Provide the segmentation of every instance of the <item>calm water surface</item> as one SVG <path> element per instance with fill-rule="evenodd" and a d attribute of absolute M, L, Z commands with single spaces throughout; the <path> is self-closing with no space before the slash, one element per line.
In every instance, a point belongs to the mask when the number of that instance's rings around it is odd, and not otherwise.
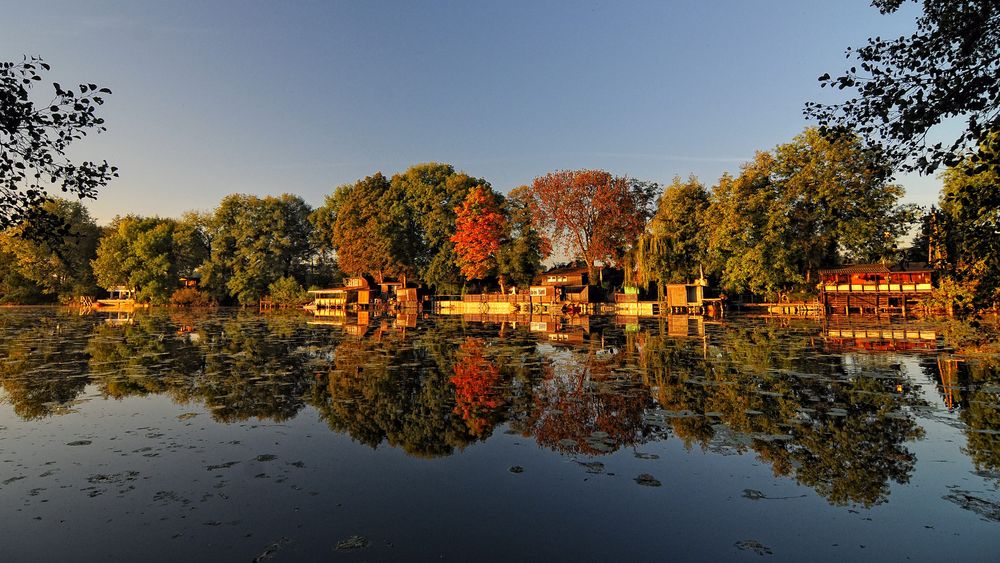
<path fill-rule="evenodd" d="M 941 326 L 896 321 L 740 319 L 708 324 L 700 320 L 542 319 L 487 323 L 461 318 L 327 318 L 259 315 L 233 311 L 83 317 L 55 309 L 0 309 L 0 561 L 65 560 L 195 560 L 208 552 L 221 561 L 382 560 L 848 560 L 985 561 L 1000 557 L 1000 358 L 955 354 Z"/>

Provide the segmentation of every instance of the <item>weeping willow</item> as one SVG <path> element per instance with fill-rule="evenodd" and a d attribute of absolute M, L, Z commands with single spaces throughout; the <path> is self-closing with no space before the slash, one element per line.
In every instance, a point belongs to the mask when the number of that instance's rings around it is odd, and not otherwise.
<path fill-rule="evenodd" d="M 661 276 L 657 268 L 657 262 L 663 257 L 664 249 L 661 237 L 648 232 L 640 236 L 636 244 L 625 257 L 625 285 L 648 290 L 650 282 L 662 282 Z"/>

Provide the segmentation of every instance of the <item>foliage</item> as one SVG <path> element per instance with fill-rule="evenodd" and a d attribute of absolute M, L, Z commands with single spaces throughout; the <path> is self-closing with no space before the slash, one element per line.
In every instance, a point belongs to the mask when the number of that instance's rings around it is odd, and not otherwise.
<path fill-rule="evenodd" d="M 48 101 L 36 102 L 31 99 L 31 89 L 42 80 L 42 72 L 50 70 L 49 65 L 36 57 L 26 58 L 20 62 L 0 62 L 0 230 L 26 222 L 34 222 L 35 230 L 26 234 L 41 236 L 64 234 L 64 225 L 59 224 L 58 217 L 39 213 L 40 206 L 49 199 L 47 186 L 58 186 L 62 192 L 82 198 L 95 198 L 98 190 L 118 175 L 117 168 L 106 162 L 85 161 L 74 163 L 68 159 L 67 152 L 72 142 L 81 139 L 91 131 L 105 132 L 104 120 L 96 111 L 111 91 L 93 84 L 79 84 L 78 93 L 54 83 L 54 96 Z"/>
<path fill-rule="evenodd" d="M 965 284 L 974 292 L 975 304 L 979 307 L 996 306 L 1000 301 L 1000 164 L 987 167 L 978 166 L 972 157 L 966 157 L 963 161 L 943 173 L 944 187 L 940 201 L 948 268 L 958 282 Z M 1000 154 L 1000 133 L 994 133 L 980 150 L 981 154 Z"/>
<path fill-rule="evenodd" d="M 393 176 L 391 182 L 393 187 L 406 203 L 407 213 L 418 233 L 417 245 L 412 262 L 421 281 L 439 292 L 456 291 L 461 285 L 461 276 L 451 238 L 456 229 L 456 208 L 463 202 L 470 190 L 476 187 L 490 188 L 490 184 L 483 179 L 475 178 L 456 170 L 450 164 L 432 163 L 413 165 L 404 172 Z"/>
<path fill-rule="evenodd" d="M 537 274 L 542 271 L 542 261 L 547 258 L 551 250 L 551 244 L 540 232 L 534 221 L 531 209 L 532 196 L 530 186 L 521 186 L 512 190 L 504 200 L 504 213 L 508 220 L 509 232 L 497 255 L 498 270 L 501 277 L 520 287 L 526 287 L 530 285 Z"/>
<path fill-rule="evenodd" d="M 659 187 L 655 184 L 614 176 L 602 170 L 564 170 L 550 173 L 534 180 L 531 188 L 535 223 L 555 242 L 561 243 L 563 248 L 574 257 L 585 261 L 592 278 L 595 272 L 595 263 L 599 261 L 615 264 L 619 263 L 641 233 L 651 212 L 651 204 Z"/>
<path fill-rule="evenodd" d="M 176 260 L 174 266 L 179 276 L 186 277 L 191 277 L 196 274 L 201 266 L 211 256 L 211 222 L 212 218 L 210 214 L 197 212 L 187 212 L 176 222 L 173 234 L 173 242 Z"/>
<path fill-rule="evenodd" d="M 941 165 L 954 165 L 961 151 L 982 144 L 991 131 L 1000 130 L 1000 33 L 1000 5 L 994 0 L 922 0 L 923 14 L 917 19 L 915 33 L 894 39 L 870 38 L 866 46 L 846 53 L 858 63 L 836 79 L 828 74 L 819 77 L 823 87 L 855 90 L 856 96 L 838 105 L 807 103 L 805 113 L 833 132 L 851 130 L 863 135 L 872 144 L 884 144 L 893 162 L 903 163 L 903 169 L 932 173 Z M 964 128 L 956 139 L 946 144 L 929 140 L 936 125 L 953 118 L 966 120 Z M 884 14 L 896 12 L 905 0 L 873 0 L 872 4 Z M 997 164 L 994 155 L 978 161 Z"/>
<path fill-rule="evenodd" d="M 223 199 L 213 216 L 210 231 L 211 249 L 209 258 L 202 268 L 203 284 L 216 299 L 223 301 L 231 298 L 243 305 L 256 304 L 266 293 L 269 285 L 285 275 L 303 278 L 312 252 L 312 226 L 308 219 L 311 211 L 300 197 L 287 194 L 262 198 L 250 195 L 232 194 Z"/>
<path fill-rule="evenodd" d="M 386 276 L 403 276 L 416 274 L 416 255 L 419 245 L 418 233 L 412 224 L 401 191 L 379 172 L 354 183 L 340 186 L 326 199 L 324 205 L 310 214 L 310 221 L 314 227 L 317 246 L 336 249 L 339 267 L 351 275 L 372 274 L 380 284 Z"/>
<path fill-rule="evenodd" d="M 91 262 L 98 285 L 107 289 L 121 285 L 136 290 L 136 300 L 158 304 L 167 303 L 177 284 L 176 262 L 173 243 L 174 220 L 157 218 L 143 218 L 136 216 L 116 217 L 100 240 L 95 259 Z"/>
<path fill-rule="evenodd" d="M 809 128 L 789 143 L 780 145 L 771 153 L 758 153 L 752 162 L 744 165 L 738 178 L 723 177 L 713 192 L 709 211 L 711 229 L 710 248 L 714 270 L 720 273 L 723 286 L 729 290 L 768 293 L 788 290 L 799 284 L 808 289 L 815 283 L 817 269 L 835 265 L 844 260 L 866 262 L 895 260 L 897 240 L 916 219 L 916 207 L 897 203 L 903 192 L 901 187 L 889 183 L 890 171 L 878 152 L 865 149 L 857 138 L 842 137 L 832 140 Z"/>
<path fill-rule="evenodd" d="M 484 438 L 499 421 L 500 410 L 505 404 L 502 376 L 498 367 L 485 356 L 486 348 L 484 340 L 480 338 L 468 338 L 459 347 L 458 357 L 453 367 L 454 373 L 450 380 L 455 387 L 455 405 L 453 412 L 459 415 L 468 427 L 471 434 L 478 438 Z"/>
<path fill-rule="evenodd" d="M 210 296 L 194 287 L 185 287 L 175 290 L 171 295 L 170 300 L 170 304 L 174 306 L 185 307 L 208 307 L 213 305 Z"/>
<path fill-rule="evenodd" d="M 302 306 L 310 301 L 309 293 L 293 277 L 285 276 L 268 285 L 268 295 L 274 303 L 284 306 Z"/>
<path fill-rule="evenodd" d="M 643 284 L 653 281 L 664 283 L 684 283 L 700 275 L 707 258 L 707 233 L 711 227 L 706 221 L 710 200 L 709 192 L 693 175 L 686 182 L 677 177 L 664 191 L 659 200 L 656 212 L 633 250 L 629 254 L 629 264 L 626 270 L 632 281 Z"/>
<path fill-rule="evenodd" d="M 5 277 L 9 286 L 0 290 L 0 299 L 10 302 L 29 303 L 41 300 L 58 300 L 65 302 L 79 295 L 93 295 L 96 289 L 90 262 L 95 256 L 100 231 L 84 206 L 78 202 L 55 198 L 40 204 L 41 210 L 64 226 L 58 233 L 49 233 L 47 237 L 31 233 L 37 226 L 23 223 L 0 233 L 0 254 L 8 256 L 10 261 L 8 273 Z M 33 287 L 23 287 L 26 283 Z"/>
<path fill-rule="evenodd" d="M 468 280 L 482 279 L 497 267 L 497 257 L 507 230 L 506 220 L 501 212 L 501 197 L 488 188 L 482 186 L 478 186 L 469 191 L 461 206 L 456 209 L 456 233 L 450 237 L 462 275 Z"/>

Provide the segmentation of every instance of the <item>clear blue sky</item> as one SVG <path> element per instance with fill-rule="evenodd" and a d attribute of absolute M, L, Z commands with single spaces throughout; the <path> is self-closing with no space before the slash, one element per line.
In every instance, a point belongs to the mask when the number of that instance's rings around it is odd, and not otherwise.
<path fill-rule="evenodd" d="M 106 158 L 121 167 L 121 176 L 89 206 L 100 223 L 125 212 L 176 216 L 188 209 L 212 209 L 226 193 L 297 193 L 316 206 L 334 187 L 378 171 L 390 175 L 420 161 L 448 162 L 505 192 L 551 170 L 588 167 L 663 182 L 693 173 L 709 186 L 758 151 L 786 142 L 808 125 L 801 113 L 804 101 L 829 99 L 815 78 L 845 68 L 844 50 L 874 35 L 893 36 L 912 31 L 915 5 L 894 16 L 881 16 L 863 0 L 600 2 L 396 2 L 358 1 L 50 2 L 7 2 L 0 25 L 0 59 L 12 60 L 24 54 L 42 55 L 53 67 L 50 82 L 96 82 L 115 91 L 105 106 L 109 132 L 81 142 L 78 156 Z M 937 200 L 937 178 L 906 178 L 907 200 L 925 205 Z"/>

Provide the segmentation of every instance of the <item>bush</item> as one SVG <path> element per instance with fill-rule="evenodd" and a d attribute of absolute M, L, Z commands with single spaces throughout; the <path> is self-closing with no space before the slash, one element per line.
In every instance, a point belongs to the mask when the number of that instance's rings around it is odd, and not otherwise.
<path fill-rule="evenodd" d="M 281 306 L 300 306 L 306 304 L 311 300 L 307 291 L 292 277 L 283 277 L 269 285 L 269 297 L 274 304 Z"/>
<path fill-rule="evenodd" d="M 189 288 L 177 289 L 171 296 L 170 303 L 175 306 L 186 307 L 208 307 L 213 305 L 211 299 L 206 293 L 202 292 L 196 288 Z"/>

